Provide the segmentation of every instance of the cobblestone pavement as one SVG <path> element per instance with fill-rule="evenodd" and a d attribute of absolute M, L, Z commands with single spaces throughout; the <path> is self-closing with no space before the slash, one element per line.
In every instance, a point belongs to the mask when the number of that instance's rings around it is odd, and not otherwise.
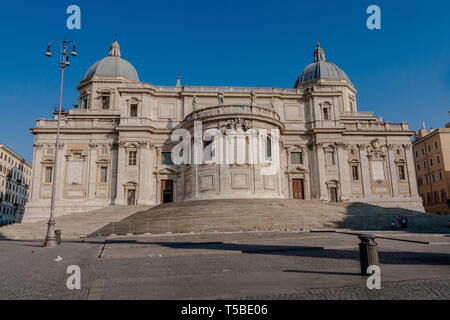
<path fill-rule="evenodd" d="M 365 277 L 360 276 L 358 238 L 353 235 L 334 233 L 296 233 L 267 233 L 151 236 L 107 239 L 100 238 L 68 241 L 56 248 L 43 248 L 41 242 L 0 240 L 0 299 L 264 299 L 449 299 L 450 259 L 450 237 L 446 234 L 424 234 L 377 232 L 380 237 L 417 241 L 412 242 L 378 239 L 382 286 L 382 290 L 367 290 Z M 81 270 L 82 290 L 67 290 L 66 281 L 69 276 L 66 272 L 69 265 L 78 265 Z M 63 261 L 54 262 L 59 255 Z"/>

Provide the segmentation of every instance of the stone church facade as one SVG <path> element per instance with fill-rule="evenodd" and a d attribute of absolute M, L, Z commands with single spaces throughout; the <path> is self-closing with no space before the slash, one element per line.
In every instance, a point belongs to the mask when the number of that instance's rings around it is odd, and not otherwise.
<path fill-rule="evenodd" d="M 60 147 L 55 150 L 57 115 L 52 119 L 37 119 L 37 125 L 30 130 L 35 134 L 32 190 L 24 221 L 30 221 L 48 218 L 55 151 L 60 153 L 56 185 L 56 216 L 75 211 L 85 211 L 113 205 L 152 205 L 168 202 L 222 198 L 289 198 L 322 201 L 364 202 L 382 206 L 402 207 L 423 211 L 422 203 L 417 191 L 410 137 L 412 133 L 405 122 L 395 123 L 384 122 L 370 112 L 358 112 L 356 90 L 345 72 L 325 58 L 325 52 L 318 44 L 314 54 L 314 62 L 305 68 L 292 89 L 268 88 L 193 86 L 182 86 L 179 78 L 176 86 L 158 86 L 140 81 L 137 73 L 132 65 L 121 57 L 121 49 L 116 40 L 111 46 L 109 55 L 92 66 L 78 86 L 79 96 L 78 106 L 62 114 Z M 268 147 L 279 159 L 276 174 L 262 176 L 259 164 L 172 164 L 171 152 L 176 143 L 171 141 L 173 131 L 180 128 L 192 132 L 195 121 L 201 121 L 203 130 L 216 129 L 224 131 L 231 126 L 245 130 L 246 126 L 257 129 L 278 130 L 280 134 L 277 148 Z"/>

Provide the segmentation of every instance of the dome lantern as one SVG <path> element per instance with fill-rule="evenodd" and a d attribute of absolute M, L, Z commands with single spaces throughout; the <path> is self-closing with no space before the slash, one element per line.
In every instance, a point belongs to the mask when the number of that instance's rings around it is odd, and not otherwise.
<path fill-rule="evenodd" d="M 133 65 L 126 60 L 121 57 L 121 49 L 116 39 L 110 47 L 109 54 L 108 56 L 99 61 L 89 68 L 85 75 L 83 80 L 89 79 L 95 76 L 100 77 L 121 77 L 134 82 L 140 82 L 138 75 Z"/>
<path fill-rule="evenodd" d="M 345 80 L 351 83 L 351 82 L 347 74 L 335 64 L 326 60 L 324 50 L 320 46 L 319 42 L 317 42 L 317 46 L 314 52 L 314 62 L 309 65 L 305 68 L 296 82 L 294 88 L 297 88 L 304 84 L 321 79 L 341 80 Z"/>

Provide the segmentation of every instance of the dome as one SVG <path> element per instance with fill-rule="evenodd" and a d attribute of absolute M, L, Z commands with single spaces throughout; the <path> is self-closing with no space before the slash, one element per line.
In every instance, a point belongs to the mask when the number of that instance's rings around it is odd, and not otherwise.
<path fill-rule="evenodd" d="M 123 77 L 134 82 L 139 82 L 139 78 L 137 73 L 134 67 L 126 60 L 121 57 L 121 51 L 117 39 L 111 46 L 109 56 L 108 56 L 94 64 L 86 73 L 83 80 L 89 79 L 94 76 L 102 76 Z"/>
<path fill-rule="evenodd" d="M 314 62 L 309 65 L 305 68 L 300 76 L 296 82 L 294 87 L 296 88 L 302 84 L 315 80 L 320 79 L 342 79 L 351 82 L 347 74 L 335 64 L 331 62 L 326 61 L 325 57 L 325 53 L 318 42 L 316 49 L 314 53 Z"/>

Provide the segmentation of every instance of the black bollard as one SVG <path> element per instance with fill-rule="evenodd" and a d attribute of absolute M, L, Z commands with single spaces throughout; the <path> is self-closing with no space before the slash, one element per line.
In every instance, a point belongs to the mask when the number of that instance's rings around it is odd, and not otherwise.
<path fill-rule="evenodd" d="M 363 234 L 358 236 L 361 241 L 362 242 L 359 244 L 360 254 L 361 275 L 371 276 L 367 272 L 367 268 L 372 265 L 379 266 L 379 262 L 377 244 L 374 240 L 376 236 L 368 234 Z"/>
<path fill-rule="evenodd" d="M 59 244 L 61 244 L 61 230 L 55 230 L 56 239 L 56 243 Z"/>

